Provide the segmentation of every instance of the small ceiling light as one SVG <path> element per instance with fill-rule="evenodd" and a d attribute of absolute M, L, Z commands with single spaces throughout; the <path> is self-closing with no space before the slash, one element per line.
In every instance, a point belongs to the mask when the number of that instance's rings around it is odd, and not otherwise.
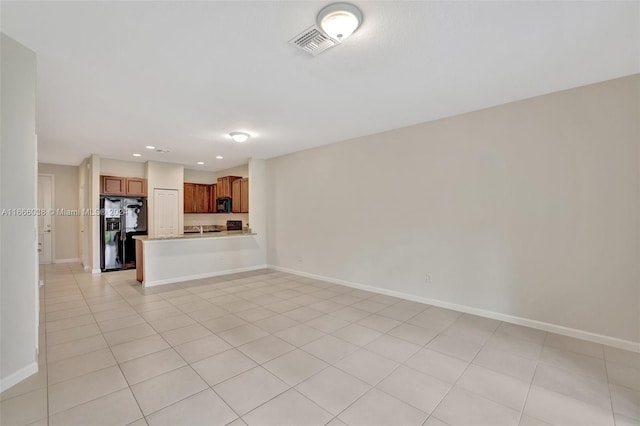
<path fill-rule="evenodd" d="M 141 157 L 142 155 L 138 153 L 131 154 L 135 157 Z"/>
<path fill-rule="evenodd" d="M 200 161 L 196 163 L 199 165 L 204 165 L 204 162 Z"/>
<path fill-rule="evenodd" d="M 144 148 L 151 150 L 153 150 L 157 148 L 154 146 L 149 145 Z"/>
<path fill-rule="evenodd" d="M 355 6 L 347 3 L 334 3 L 323 8 L 317 16 L 317 24 L 325 34 L 341 42 L 348 37 L 355 31 L 356 31 L 362 22 L 363 18 L 362 12 Z"/>
<path fill-rule="evenodd" d="M 223 156 L 217 155 L 219 156 L 214 157 L 217 159 L 223 159 Z"/>
<path fill-rule="evenodd" d="M 242 132 L 233 132 L 229 133 L 230 137 L 236 142 L 240 143 L 245 142 L 249 139 L 250 135 L 248 133 Z"/>

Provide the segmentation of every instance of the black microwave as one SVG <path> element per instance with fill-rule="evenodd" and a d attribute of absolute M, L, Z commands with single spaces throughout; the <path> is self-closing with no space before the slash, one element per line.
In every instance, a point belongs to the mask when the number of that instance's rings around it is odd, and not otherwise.
<path fill-rule="evenodd" d="M 219 213 L 231 213 L 232 211 L 232 198 L 228 197 L 218 197 L 216 203 L 216 212 Z"/>

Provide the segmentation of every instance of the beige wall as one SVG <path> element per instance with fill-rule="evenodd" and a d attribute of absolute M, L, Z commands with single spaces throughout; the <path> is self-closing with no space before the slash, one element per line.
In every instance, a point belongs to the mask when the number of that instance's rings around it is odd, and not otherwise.
<path fill-rule="evenodd" d="M 639 148 L 640 134 L 638 128 L 640 75 L 628 77 L 561 92 L 309 150 L 269 160 L 268 259 L 269 264 L 508 316 L 526 319 L 629 341 L 640 342 L 639 320 L 640 210 Z"/>
<path fill-rule="evenodd" d="M 75 210 L 79 209 L 79 183 L 78 166 L 57 165 L 44 163 L 38 163 L 38 173 L 43 174 L 50 174 L 54 175 L 55 186 L 54 191 L 55 198 L 54 205 L 55 209 Z M 54 262 L 75 260 L 79 259 L 78 233 L 81 216 L 66 216 L 58 214 L 54 216 L 54 249 L 55 257 Z"/>
<path fill-rule="evenodd" d="M 184 225 L 183 216 L 183 194 L 184 168 L 182 165 L 167 163 L 147 161 L 146 166 L 146 171 L 145 176 L 147 180 L 148 190 L 147 204 L 148 210 L 148 215 L 147 219 L 148 225 L 148 235 L 153 236 L 154 224 L 154 189 L 174 189 L 178 191 L 178 198 L 179 202 L 178 211 L 178 230 L 182 230 Z"/>
<path fill-rule="evenodd" d="M 249 169 L 248 164 L 215 172 L 190 169 L 184 169 L 184 181 L 190 183 L 212 184 L 216 182 L 218 177 L 231 176 L 249 177 Z"/>
<path fill-rule="evenodd" d="M 0 393 L 38 370 L 36 351 L 38 347 L 38 332 L 37 249 L 37 224 L 35 215 L 1 214 L 0 222 Z M 2 112 L 0 123 L 0 209 L 36 209 L 36 192 L 37 158 L 35 138 L 36 134 L 36 54 L 0 32 L 0 108 Z"/>
<path fill-rule="evenodd" d="M 139 162 L 116 160 L 105 158 L 100 158 L 100 174 L 107 176 L 134 177 L 145 178 L 145 163 Z"/>

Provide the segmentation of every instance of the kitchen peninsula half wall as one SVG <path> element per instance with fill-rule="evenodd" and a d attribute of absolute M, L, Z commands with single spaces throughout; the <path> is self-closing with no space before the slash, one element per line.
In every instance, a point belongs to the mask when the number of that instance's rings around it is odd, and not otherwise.
<path fill-rule="evenodd" d="M 264 250 L 259 241 L 257 234 L 244 231 L 223 231 L 223 232 L 199 234 L 187 234 L 170 237 L 158 237 L 136 236 L 137 280 L 147 287 L 204 278 L 236 272 L 240 272 L 265 268 L 264 259 Z"/>
<path fill-rule="evenodd" d="M 248 214 L 183 214 L 179 211 L 180 218 L 184 217 L 184 228 L 199 227 L 202 231 L 216 229 L 225 231 L 219 232 L 185 233 L 182 227 L 169 232 L 156 232 L 136 237 L 136 261 L 138 280 L 146 287 L 206 278 L 231 273 L 266 268 L 266 178 L 265 160 L 251 158 L 243 171 L 238 168 L 224 170 L 220 172 L 209 172 L 184 169 L 184 182 L 190 180 L 200 183 L 206 184 L 221 176 L 235 175 L 248 178 L 251 208 Z M 156 209 L 159 215 L 161 210 Z"/>

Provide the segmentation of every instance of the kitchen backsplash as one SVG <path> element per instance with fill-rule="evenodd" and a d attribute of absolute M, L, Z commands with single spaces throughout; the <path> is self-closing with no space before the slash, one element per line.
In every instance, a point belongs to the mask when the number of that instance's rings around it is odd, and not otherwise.
<path fill-rule="evenodd" d="M 211 225 L 221 225 L 225 227 L 227 220 L 242 220 L 243 226 L 247 226 L 249 214 L 184 214 L 184 226 Z"/>

